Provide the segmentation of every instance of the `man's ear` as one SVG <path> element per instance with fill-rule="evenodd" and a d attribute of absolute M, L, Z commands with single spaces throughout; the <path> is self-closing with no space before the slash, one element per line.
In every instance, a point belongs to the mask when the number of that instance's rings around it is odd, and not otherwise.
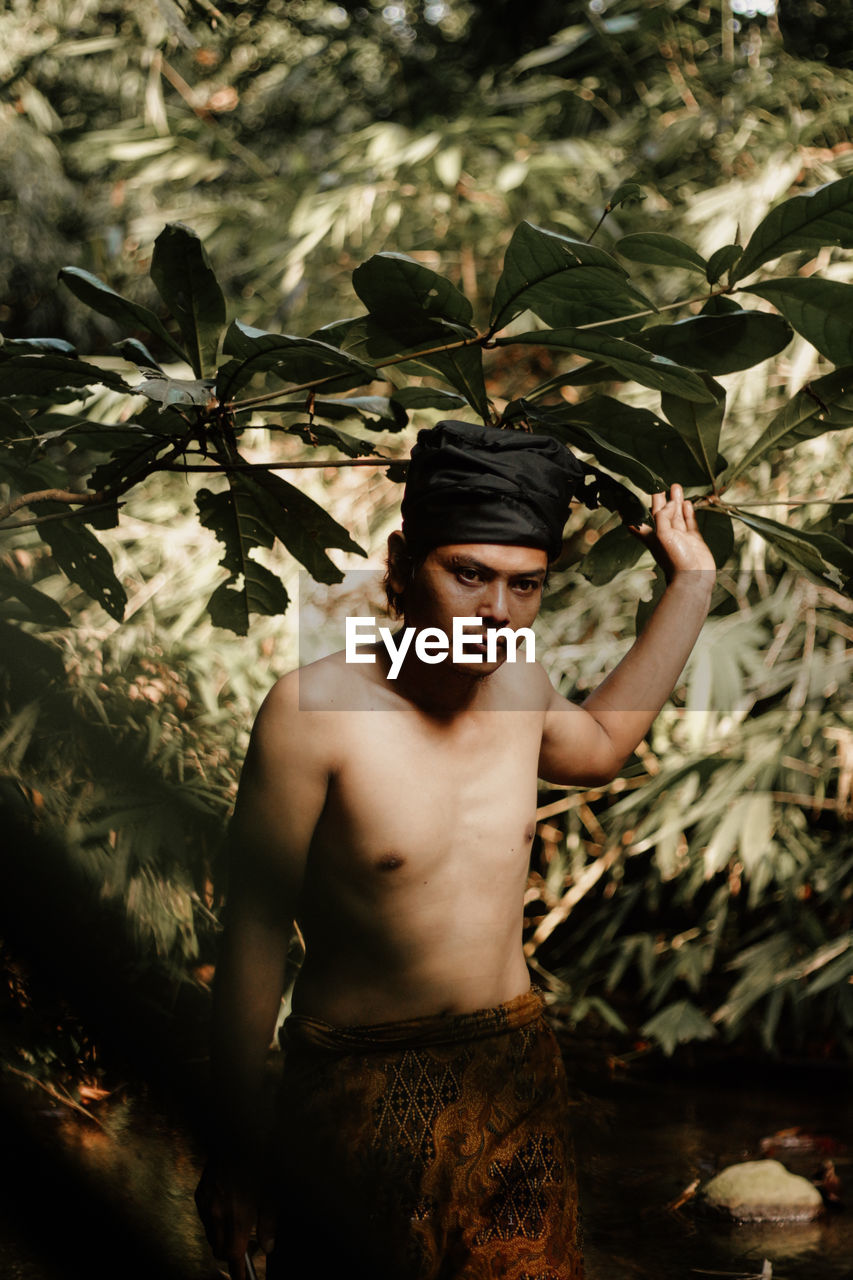
<path fill-rule="evenodd" d="M 412 559 L 402 531 L 394 531 L 389 535 L 387 544 L 388 560 L 388 578 L 393 589 L 399 596 L 404 592 L 410 581 Z"/>

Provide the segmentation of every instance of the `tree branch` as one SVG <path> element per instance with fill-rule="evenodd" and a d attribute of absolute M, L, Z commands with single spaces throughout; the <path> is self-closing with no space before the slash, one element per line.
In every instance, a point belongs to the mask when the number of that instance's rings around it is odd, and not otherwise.
<path fill-rule="evenodd" d="M 47 489 L 20 495 L 13 499 L 0 509 L 0 520 L 4 520 L 21 508 L 37 503 L 47 501 L 55 501 L 70 504 L 90 505 L 103 502 L 107 490 L 101 490 L 94 492 L 82 493 L 59 489 Z"/>

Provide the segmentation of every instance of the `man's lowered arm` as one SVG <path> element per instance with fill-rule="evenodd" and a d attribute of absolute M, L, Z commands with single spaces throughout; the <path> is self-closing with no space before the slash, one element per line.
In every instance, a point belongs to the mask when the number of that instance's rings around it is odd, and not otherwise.
<path fill-rule="evenodd" d="M 673 484 L 669 501 L 661 493 L 652 496 L 653 530 L 647 525 L 633 531 L 648 545 L 667 576 L 668 586 L 641 635 L 620 663 L 580 707 L 572 705 L 554 691 L 546 714 L 539 766 L 543 779 L 564 785 L 593 785 L 613 779 L 641 741 L 675 686 L 707 615 L 716 574 L 713 558 L 698 529 L 692 504 L 684 499 L 681 487 Z"/>
<path fill-rule="evenodd" d="M 266 1057 L 282 996 L 286 962 L 310 842 L 326 798 L 328 771 L 315 717 L 301 715 L 298 709 L 298 672 L 274 687 L 258 714 L 242 775 L 228 841 L 229 879 L 225 929 L 215 978 L 211 1054 L 214 1108 L 210 1160 L 197 1193 L 197 1203 L 215 1254 L 228 1260 L 231 1275 L 243 1279 L 243 1257 L 256 1217 L 271 1121 L 264 1099 Z M 264 1248 L 272 1247 L 271 1224 L 259 1222 L 259 1237 Z"/>

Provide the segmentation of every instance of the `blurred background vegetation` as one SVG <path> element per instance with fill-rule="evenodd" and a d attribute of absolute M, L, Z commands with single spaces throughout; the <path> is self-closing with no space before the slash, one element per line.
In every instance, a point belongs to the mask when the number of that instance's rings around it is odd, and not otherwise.
<path fill-rule="evenodd" d="M 331 3 L 326 0 L 150 0 L 10 0 L 0 15 L 0 183 L 5 233 L 0 241 L 0 329 L 6 337 L 64 336 L 88 354 L 104 353 L 119 333 L 55 286 L 57 269 L 73 263 L 146 305 L 150 248 L 165 222 L 182 220 L 202 235 L 226 294 L 246 322 L 304 333 L 358 308 L 349 281 L 354 266 L 382 248 L 401 251 L 453 278 L 476 306 L 491 296 L 511 230 L 523 218 L 586 238 L 619 183 L 641 183 L 647 199 L 611 214 L 601 244 L 648 226 L 683 237 L 702 253 L 747 235 L 780 198 L 853 173 L 853 27 L 846 2 L 733 4 L 726 0 L 524 0 Z M 617 1052 L 709 1039 L 748 1052 L 842 1056 L 853 1052 L 853 717 L 851 600 L 788 570 L 743 529 L 727 578 L 732 606 L 711 618 L 677 693 L 623 777 L 602 792 L 544 792 L 527 902 L 527 954 L 567 1021 L 591 1037 L 611 1037 Z M 66 613 L 36 624 L 19 598 L 0 601 L 0 789 L 9 836 L 0 873 L 8 1007 L 20 1011 L 47 973 L 55 991 L 85 1006 L 94 986 L 125 991 L 156 974 L 145 997 L 173 1027 L 175 1010 L 202 1010 L 213 967 L 222 893 L 217 857 L 253 715 L 271 682 L 299 661 L 295 615 L 257 620 L 246 638 L 212 628 L 203 603 L 222 576 L 216 542 L 193 518 L 194 481 L 165 475 L 133 493 L 118 529 L 104 532 L 130 603 L 120 624 L 70 586 L 37 537 L 0 550 L 0 571 L 38 585 Z M 582 697 L 624 652 L 652 576 L 644 560 L 602 588 L 576 568 L 606 528 L 607 511 L 574 513 L 539 632 L 553 678 Z M 760 513 L 784 522 L 799 499 L 830 524 L 852 517 L 849 431 L 836 431 L 761 464 L 750 495 Z M 353 534 L 378 569 L 399 502 L 399 487 L 373 471 L 311 471 L 303 486 Z M 822 367 L 814 349 L 797 337 L 777 359 L 726 377 L 730 430 L 749 444 L 778 407 Z M 44 1049 L 23 1049 L 9 1019 L 3 1058 L 46 1080 L 100 1070 L 72 1018 Z M 525 356 L 490 353 L 489 393 L 499 405 L 552 372 L 549 350 L 531 347 Z M 118 965 L 111 931 L 72 928 L 78 900 L 128 933 Z M 426 414 L 384 448 L 407 451 Z M 268 459 L 277 442 L 259 425 L 254 448 Z M 300 593 L 292 566 L 279 563 L 292 599 Z M 833 278 L 850 280 L 849 264 L 832 262 Z M 91 974 L 82 992 L 73 983 L 75 967 Z M 631 403 L 649 406 L 651 393 L 633 389 Z M 334 553 L 342 569 L 365 563 Z"/>

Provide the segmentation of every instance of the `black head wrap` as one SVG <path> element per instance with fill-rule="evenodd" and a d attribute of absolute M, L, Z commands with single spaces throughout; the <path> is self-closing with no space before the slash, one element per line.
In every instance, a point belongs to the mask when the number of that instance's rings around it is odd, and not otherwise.
<path fill-rule="evenodd" d="M 549 561 L 559 554 L 563 530 L 572 498 L 596 505 L 594 475 L 566 447 L 552 437 L 446 419 L 430 429 L 420 431 L 409 464 L 402 506 L 404 536 L 414 554 L 423 554 L 437 546 L 455 543 L 485 543 L 539 547 L 547 551 Z"/>

